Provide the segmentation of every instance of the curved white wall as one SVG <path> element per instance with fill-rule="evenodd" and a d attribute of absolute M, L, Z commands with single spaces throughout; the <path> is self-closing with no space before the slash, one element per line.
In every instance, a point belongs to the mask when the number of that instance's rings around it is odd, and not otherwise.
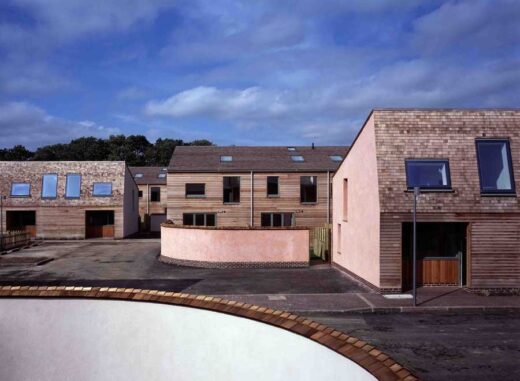
<path fill-rule="evenodd" d="M 287 331 L 255 321 L 214 312 L 184 307 L 148 303 L 117 301 L 61 299 L 0 299 L 0 380 L 53 380 L 97 380 L 252 380 L 376 380 L 373 376 L 353 362 L 317 343 Z"/>

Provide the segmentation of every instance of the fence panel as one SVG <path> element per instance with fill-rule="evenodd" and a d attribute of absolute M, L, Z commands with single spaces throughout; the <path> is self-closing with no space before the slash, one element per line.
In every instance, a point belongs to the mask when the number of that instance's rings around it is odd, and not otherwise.
<path fill-rule="evenodd" d="M 10 250 L 15 248 L 24 246 L 30 243 L 30 233 L 23 231 L 7 231 L 9 232 L 0 233 L 0 251 L 6 250 Z"/>

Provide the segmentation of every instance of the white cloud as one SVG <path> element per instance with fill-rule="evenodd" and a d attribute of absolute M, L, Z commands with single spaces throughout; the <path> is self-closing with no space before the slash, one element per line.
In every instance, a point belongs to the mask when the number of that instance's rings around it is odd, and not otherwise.
<path fill-rule="evenodd" d="M 23 102 L 8 102 L 0 104 L 0 141 L 2 146 L 7 147 L 18 144 L 21 144 L 33 149 L 40 146 L 60 142 L 67 142 L 75 138 L 86 136 L 107 137 L 112 134 L 120 133 L 120 130 L 116 128 L 108 128 L 91 121 L 82 121 L 78 122 L 52 116 L 42 109 L 29 103 Z"/>

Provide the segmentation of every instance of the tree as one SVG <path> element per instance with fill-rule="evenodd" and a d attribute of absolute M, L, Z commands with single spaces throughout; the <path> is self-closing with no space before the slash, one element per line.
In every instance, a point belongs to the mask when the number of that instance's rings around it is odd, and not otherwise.
<path fill-rule="evenodd" d="M 7 161 L 24 161 L 29 160 L 33 157 L 34 153 L 28 150 L 22 145 L 17 145 L 9 149 L 0 149 L 0 160 Z"/>

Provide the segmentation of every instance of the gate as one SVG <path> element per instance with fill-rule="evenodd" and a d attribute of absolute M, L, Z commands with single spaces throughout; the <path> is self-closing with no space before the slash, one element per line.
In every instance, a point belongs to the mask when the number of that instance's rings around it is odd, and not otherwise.
<path fill-rule="evenodd" d="M 310 239 L 311 245 L 310 249 L 311 257 L 320 258 L 325 261 L 329 259 L 331 236 L 331 231 L 330 224 L 325 224 L 324 226 L 311 228 L 310 235 Z"/>

